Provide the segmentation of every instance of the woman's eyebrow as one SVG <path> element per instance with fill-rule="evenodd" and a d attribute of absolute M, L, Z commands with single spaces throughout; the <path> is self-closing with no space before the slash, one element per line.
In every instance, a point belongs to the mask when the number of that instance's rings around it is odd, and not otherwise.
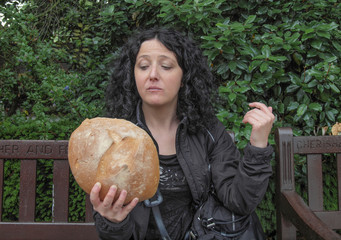
<path fill-rule="evenodd" d="M 169 56 L 164 55 L 160 55 L 156 58 L 164 58 L 173 60 L 174 59 Z M 150 55 L 142 55 L 138 57 L 138 59 L 143 58 L 151 59 L 149 58 L 151 58 Z"/>

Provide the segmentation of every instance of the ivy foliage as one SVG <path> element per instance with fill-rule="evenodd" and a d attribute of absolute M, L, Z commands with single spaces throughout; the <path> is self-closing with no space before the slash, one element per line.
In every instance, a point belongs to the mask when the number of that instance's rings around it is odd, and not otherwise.
<path fill-rule="evenodd" d="M 229 1 L 219 0 L 144 0 L 105 1 L 101 0 L 55 1 L 36 0 L 21 1 L 22 5 L 0 3 L 0 12 L 3 16 L 3 23 L 0 27 L 0 139 L 68 139 L 71 133 L 83 119 L 103 115 L 103 98 L 108 76 L 108 64 L 117 53 L 120 47 L 135 30 L 157 26 L 171 26 L 188 33 L 201 46 L 219 84 L 219 100 L 216 106 L 217 115 L 227 128 L 235 132 L 238 147 L 242 149 L 247 143 L 251 130 L 251 126 L 242 124 L 243 115 L 249 110 L 248 102 L 259 101 L 273 107 L 277 119 L 273 127 L 290 126 L 296 135 L 314 135 L 329 134 L 332 124 L 341 121 L 341 72 L 340 68 L 341 46 L 341 3 L 336 0 L 297 0 L 289 1 L 233 0 Z M 269 238 L 275 234 L 274 179 L 271 179 L 268 191 L 258 210 L 264 228 Z M 305 160 L 297 159 L 298 189 L 305 195 L 304 184 Z M 74 203 L 70 216 L 74 220 L 81 219 L 83 213 L 76 210 L 83 200 L 82 194 L 71 194 Z M 333 206 L 335 178 L 328 177 L 325 181 L 330 190 L 326 192 L 328 206 Z M 16 186 L 16 165 L 5 165 L 9 181 L 5 184 Z M 5 208 L 12 208 L 17 199 L 14 192 L 5 192 Z M 37 168 L 48 178 L 50 173 L 48 163 Z M 42 178 L 39 191 L 50 194 L 50 186 L 45 186 Z M 323 170 L 331 176 L 335 171 L 334 166 L 327 166 Z M 270 144 L 274 144 L 273 132 L 270 137 Z M 50 206 L 42 202 L 41 209 Z M 72 188 L 77 189 L 77 185 L 71 181 Z M 49 218 L 48 214 L 42 214 L 42 218 Z"/>

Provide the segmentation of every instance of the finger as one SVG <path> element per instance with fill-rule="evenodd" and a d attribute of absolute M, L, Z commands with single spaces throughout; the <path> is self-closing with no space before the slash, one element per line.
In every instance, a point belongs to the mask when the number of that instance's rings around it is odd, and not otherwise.
<path fill-rule="evenodd" d="M 273 113 L 272 115 L 272 113 L 268 114 L 257 108 L 255 108 L 251 110 L 244 115 L 247 116 L 254 116 L 260 119 L 266 119 L 271 120 L 272 118 Z"/>
<path fill-rule="evenodd" d="M 126 214 L 129 214 L 137 204 L 138 204 L 139 200 L 138 198 L 134 198 L 130 203 L 123 208 L 123 212 Z"/>
<path fill-rule="evenodd" d="M 260 110 L 258 109 L 254 109 L 246 114 L 243 119 L 242 121 L 244 124 L 248 123 L 252 125 L 254 129 L 263 128 L 268 128 L 272 126 L 274 120 L 274 116 L 269 116 L 265 114 Z"/>
<path fill-rule="evenodd" d="M 253 119 L 257 120 L 261 122 L 267 121 L 271 121 L 271 117 L 269 116 L 259 109 L 256 108 L 256 109 L 251 110 L 245 114 L 244 118 L 243 119 L 243 123 L 250 122 L 249 119 Z"/>
<path fill-rule="evenodd" d="M 260 118 L 254 115 L 248 115 L 246 116 L 245 116 L 242 122 L 245 124 L 248 123 L 254 127 L 262 124 L 262 120 L 260 120 Z"/>
<path fill-rule="evenodd" d="M 115 203 L 113 207 L 115 210 L 119 211 L 121 210 L 123 206 L 127 195 L 127 191 L 126 190 L 122 190 L 119 197 Z"/>
<path fill-rule="evenodd" d="M 101 187 L 101 183 L 97 182 L 93 187 L 90 193 L 90 201 L 95 208 L 101 203 L 100 196 L 99 198 L 99 194 Z"/>
<path fill-rule="evenodd" d="M 105 197 L 103 201 L 103 207 L 106 208 L 110 208 L 112 205 L 117 191 L 117 187 L 114 185 L 110 187 L 108 192 Z"/>
<path fill-rule="evenodd" d="M 253 102 L 248 105 L 251 107 L 253 107 L 259 109 L 268 114 L 272 114 L 272 107 L 271 110 L 264 104 L 259 102 Z"/>
<path fill-rule="evenodd" d="M 275 117 L 273 113 L 272 114 L 273 109 L 272 107 L 268 107 L 265 105 L 261 103 L 259 104 L 261 105 L 257 105 L 257 103 L 252 103 L 249 105 L 253 106 L 257 106 L 256 105 L 261 108 L 255 108 L 246 113 L 246 115 L 251 113 L 255 113 L 259 115 L 260 116 L 265 116 L 269 117 L 268 121 L 269 120 L 273 122 L 275 119 Z"/>

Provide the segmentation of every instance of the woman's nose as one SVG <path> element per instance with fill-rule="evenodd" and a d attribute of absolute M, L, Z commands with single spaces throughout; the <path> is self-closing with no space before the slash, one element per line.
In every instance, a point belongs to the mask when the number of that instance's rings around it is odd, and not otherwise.
<path fill-rule="evenodd" d="M 150 80 L 157 80 L 159 79 L 159 75 L 158 70 L 156 65 L 152 65 L 151 67 L 150 76 Z"/>

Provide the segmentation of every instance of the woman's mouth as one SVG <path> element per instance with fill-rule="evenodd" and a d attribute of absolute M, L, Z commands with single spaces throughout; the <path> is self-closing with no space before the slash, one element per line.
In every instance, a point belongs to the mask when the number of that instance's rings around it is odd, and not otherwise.
<path fill-rule="evenodd" d="M 162 89 L 158 87 L 152 86 L 150 87 L 149 88 L 148 86 L 147 91 L 153 91 L 151 92 L 157 91 L 161 91 Z"/>

